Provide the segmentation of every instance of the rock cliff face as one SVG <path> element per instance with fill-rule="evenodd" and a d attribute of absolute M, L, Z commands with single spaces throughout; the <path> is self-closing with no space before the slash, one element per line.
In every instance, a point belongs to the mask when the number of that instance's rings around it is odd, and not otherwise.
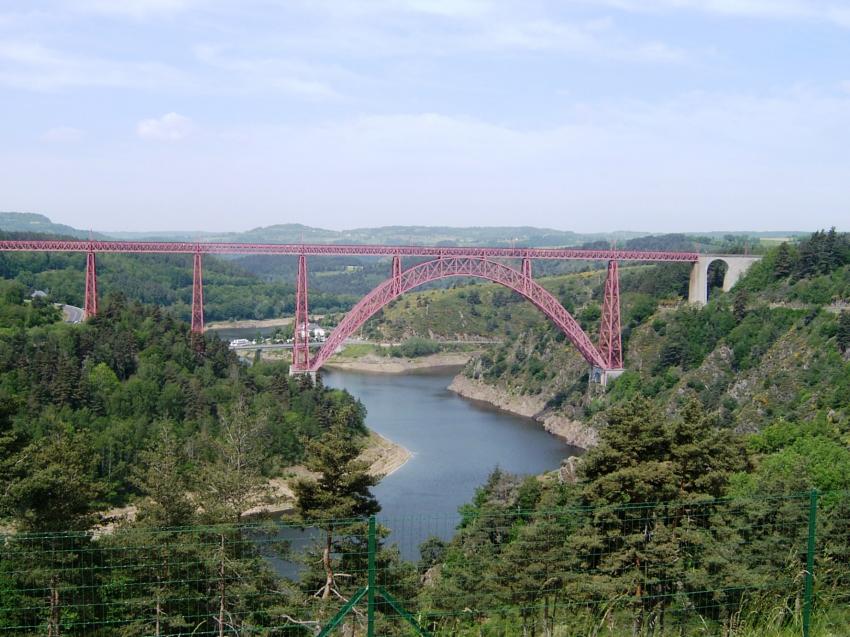
<path fill-rule="evenodd" d="M 514 395 L 499 387 L 459 374 L 454 379 L 448 389 L 467 398 L 486 402 L 506 411 L 537 420 L 545 430 L 561 438 L 570 445 L 584 449 L 588 449 L 597 443 L 598 434 L 594 428 L 561 415 L 553 413 L 546 408 L 547 397 L 539 395 Z"/>

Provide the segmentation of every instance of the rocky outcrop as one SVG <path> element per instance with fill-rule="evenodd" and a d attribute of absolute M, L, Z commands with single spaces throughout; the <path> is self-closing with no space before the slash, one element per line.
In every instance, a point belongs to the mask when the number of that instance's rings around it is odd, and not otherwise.
<path fill-rule="evenodd" d="M 587 449 L 596 445 L 598 437 L 597 430 L 579 421 L 573 420 L 546 408 L 547 399 L 539 395 L 516 395 L 496 386 L 459 374 L 453 380 L 449 387 L 450 390 L 466 398 L 486 402 L 503 410 L 522 416 L 534 419 L 541 423 L 545 430 L 559 437 L 572 446 Z"/>
<path fill-rule="evenodd" d="M 534 418 L 541 422 L 547 431 L 565 440 L 568 444 L 585 450 L 594 447 L 598 442 L 598 431 L 593 427 L 579 421 L 557 414 L 551 413 L 547 415 L 545 413 Z"/>
<path fill-rule="evenodd" d="M 499 408 L 524 417 L 534 418 L 545 409 L 546 400 L 542 396 L 526 395 L 514 395 L 496 386 L 458 374 L 453 380 L 448 389 L 464 397 L 489 403 Z"/>

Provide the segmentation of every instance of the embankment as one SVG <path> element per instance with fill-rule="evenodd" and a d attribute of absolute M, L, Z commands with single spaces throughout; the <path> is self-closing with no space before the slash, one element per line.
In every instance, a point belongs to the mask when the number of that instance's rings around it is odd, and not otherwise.
<path fill-rule="evenodd" d="M 294 317 L 283 317 L 285 318 L 262 319 L 249 319 L 230 321 L 220 321 L 210 322 L 205 325 L 205 329 L 210 330 L 244 329 L 249 328 L 265 328 L 282 327 L 290 324 L 294 321 Z"/>
<path fill-rule="evenodd" d="M 364 372 L 398 374 L 420 369 L 443 367 L 456 367 L 465 365 L 476 352 L 443 352 L 415 358 L 407 358 L 387 357 L 370 354 L 354 358 L 347 358 L 341 355 L 334 356 L 326 363 L 325 367 L 349 371 L 360 371 Z"/>
<path fill-rule="evenodd" d="M 488 403 L 500 409 L 539 421 L 546 431 L 561 438 L 570 445 L 584 449 L 597 445 L 598 435 L 596 430 L 580 422 L 555 413 L 546 407 L 546 399 L 538 395 L 514 395 L 501 388 L 458 374 L 449 386 L 449 390 L 463 397 Z"/>

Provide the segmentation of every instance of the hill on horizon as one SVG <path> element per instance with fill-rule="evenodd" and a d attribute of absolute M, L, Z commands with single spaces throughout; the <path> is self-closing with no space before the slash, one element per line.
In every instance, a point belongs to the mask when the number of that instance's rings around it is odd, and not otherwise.
<path fill-rule="evenodd" d="M 601 242 L 621 244 L 627 241 L 656 234 L 643 231 L 621 231 L 585 233 L 530 226 L 470 226 L 466 227 L 434 226 L 395 226 L 365 227 L 346 230 L 332 230 L 295 223 L 279 224 L 253 228 L 246 231 L 220 232 L 192 231 L 93 232 L 54 222 L 45 215 L 36 213 L 0 212 L 0 231 L 25 232 L 68 236 L 83 239 L 91 237 L 99 239 L 172 241 L 296 243 L 304 242 L 338 244 L 355 243 L 463 246 L 521 246 L 532 247 L 577 246 L 589 243 Z M 769 239 L 803 235 L 805 231 L 719 231 L 679 233 L 688 236 L 718 237 L 729 235 Z"/>

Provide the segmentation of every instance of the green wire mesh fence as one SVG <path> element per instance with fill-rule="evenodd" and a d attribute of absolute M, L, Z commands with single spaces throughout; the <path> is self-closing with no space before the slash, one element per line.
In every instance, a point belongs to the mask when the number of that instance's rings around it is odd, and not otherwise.
<path fill-rule="evenodd" d="M 532 510 L 469 509 L 459 515 L 319 521 L 303 524 L 283 522 L 163 529 L 128 524 L 87 533 L 5 534 L 0 549 L 0 635 L 96 636 L 177 635 L 553 635 L 840 635 L 850 614 L 850 493 L 804 494 L 778 497 Z"/>

